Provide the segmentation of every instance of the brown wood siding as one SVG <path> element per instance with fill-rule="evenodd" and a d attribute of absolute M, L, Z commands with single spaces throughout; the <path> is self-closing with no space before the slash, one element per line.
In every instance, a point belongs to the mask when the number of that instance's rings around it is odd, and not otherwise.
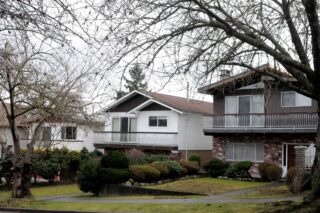
<path fill-rule="evenodd" d="M 316 112 L 316 101 L 313 100 L 312 102 L 312 106 L 298 107 L 281 107 L 281 92 L 285 91 L 289 91 L 291 90 L 280 89 L 278 90 L 272 90 L 271 94 L 269 98 L 266 98 L 266 113 L 284 113 L 303 112 Z"/>
<path fill-rule="evenodd" d="M 136 107 L 140 105 L 149 99 L 149 98 L 146 97 L 139 94 L 136 95 L 128 100 L 110 109 L 109 112 L 128 112 Z"/>
<path fill-rule="evenodd" d="M 165 107 L 161 105 L 156 103 L 153 103 L 149 105 L 142 109 L 140 110 L 143 111 L 167 111 L 171 109 Z"/>

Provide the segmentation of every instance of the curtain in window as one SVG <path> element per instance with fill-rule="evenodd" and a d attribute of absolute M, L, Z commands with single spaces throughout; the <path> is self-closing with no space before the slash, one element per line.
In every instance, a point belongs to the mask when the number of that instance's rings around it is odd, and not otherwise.
<path fill-rule="evenodd" d="M 312 106 L 312 102 L 311 98 L 310 98 L 298 93 L 296 93 L 296 106 Z"/>
<path fill-rule="evenodd" d="M 129 132 L 137 132 L 137 119 L 135 118 L 130 118 L 130 127 Z M 137 134 L 135 133 L 128 133 L 130 134 L 129 139 L 130 137 L 130 142 L 136 142 L 137 136 Z"/>
<path fill-rule="evenodd" d="M 112 118 L 112 132 L 120 132 L 120 119 L 118 118 Z M 117 142 L 121 141 L 120 140 L 120 133 L 112 133 L 112 142 L 116 141 Z"/>
<path fill-rule="evenodd" d="M 226 159 L 232 161 L 244 161 L 248 160 L 254 162 L 260 162 L 264 160 L 264 144 L 262 143 L 227 143 L 226 146 Z"/>
<path fill-rule="evenodd" d="M 237 102 L 238 97 L 236 96 L 225 96 L 225 114 L 237 114 L 238 112 L 238 100 Z M 232 115 L 226 115 L 225 118 L 225 125 L 228 126 L 238 126 L 237 121 L 237 117 Z"/>
<path fill-rule="evenodd" d="M 264 113 L 264 96 L 262 95 L 255 95 L 251 96 L 251 113 L 255 114 L 256 113 Z M 264 126 L 265 120 L 265 115 L 263 114 L 257 114 L 255 115 L 251 115 L 251 126 L 257 126 L 261 127 Z"/>

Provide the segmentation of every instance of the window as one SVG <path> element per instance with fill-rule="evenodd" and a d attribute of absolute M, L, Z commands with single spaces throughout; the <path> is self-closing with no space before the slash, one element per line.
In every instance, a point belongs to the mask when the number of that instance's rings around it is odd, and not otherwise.
<path fill-rule="evenodd" d="M 310 98 L 296 92 L 292 91 L 288 91 L 286 92 L 281 92 L 281 106 L 284 107 L 291 107 L 308 106 L 312 106 L 312 101 Z"/>
<path fill-rule="evenodd" d="M 259 162 L 264 161 L 264 144 L 262 143 L 227 143 L 226 146 L 226 160 L 233 161 L 244 161 L 248 160 L 254 162 Z"/>
<path fill-rule="evenodd" d="M 47 141 L 51 140 L 51 127 L 43 127 L 42 130 L 42 140 Z"/>
<path fill-rule="evenodd" d="M 149 119 L 149 126 L 152 127 L 167 127 L 167 117 L 165 116 L 150 116 Z"/>
<path fill-rule="evenodd" d="M 69 126 L 64 126 L 66 127 L 62 127 L 61 130 L 61 139 L 76 139 L 77 131 L 77 127 Z"/>

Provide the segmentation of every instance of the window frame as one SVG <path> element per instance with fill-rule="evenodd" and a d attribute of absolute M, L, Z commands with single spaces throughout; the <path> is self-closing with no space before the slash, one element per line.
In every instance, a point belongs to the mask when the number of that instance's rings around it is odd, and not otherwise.
<path fill-rule="evenodd" d="M 282 91 L 280 97 L 281 107 L 285 108 L 290 107 L 311 107 L 312 105 L 312 99 L 308 97 L 305 97 L 310 99 L 310 105 L 297 105 L 297 95 L 303 95 L 299 93 L 298 93 L 295 91 Z M 283 94 L 285 94 L 286 93 L 294 93 L 294 105 L 292 106 L 287 106 L 283 105 Z"/>
<path fill-rule="evenodd" d="M 226 161 L 236 162 L 243 161 L 251 161 L 255 163 L 259 163 L 264 162 L 264 143 L 254 143 L 236 142 L 227 142 L 225 152 L 225 157 Z M 246 144 L 244 145 L 252 144 L 250 145 L 254 144 L 255 146 L 255 151 L 254 156 L 255 154 L 255 158 L 254 160 L 250 159 L 235 159 L 235 153 L 236 147 L 235 149 L 235 144 Z M 262 153 L 259 153 L 262 154 L 263 159 L 258 159 L 256 158 L 260 155 L 257 153 L 258 148 L 257 147 L 258 144 L 262 144 Z M 232 147 L 232 160 L 231 158 L 227 158 L 227 146 Z M 228 144 L 230 145 L 227 145 Z"/>
<path fill-rule="evenodd" d="M 65 126 L 61 127 L 61 139 L 64 140 L 77 140 L 77 126 Z M 67 138 L 67 128 L 72 128 L 72 136 L 71 138 Z"/>
<path fill-rule="evenodd" d="M 50 126 L 43 126 L 42 129 L 42 133 L 41 140 L 44 141 L 51 141 L 52 139 L 52 127 Z M 49 139 L 48 139 L 44 137 L 46 135 L 44 133 L 46 128 L 46 130 L 50 129 L 50 131 L 46 133 L 51 133 L 47 136 L 49 136 Z"/>
<path fill-rule="evenodd" d="M 158 127 L 163 128 L 168 127 L 168 116 L 149 116 L 148 119 L 148 126 L 152 128 Z M 152 117 L 156 118 L 156 125 L 152 126 L 150 124 L 150 118 Z M 164 120 L 166 121 L 166 125 L 159 125 L 159 120 Z"/>

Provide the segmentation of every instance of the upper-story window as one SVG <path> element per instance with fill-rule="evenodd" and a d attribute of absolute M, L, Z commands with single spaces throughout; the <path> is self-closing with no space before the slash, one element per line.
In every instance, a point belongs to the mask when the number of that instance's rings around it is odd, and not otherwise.
<path fill-rule="evenodd" d="M 152 127 L 167 127 L 167 117 L 165 116 L 150 116 L 149 119 L 149 126 Z"/>
<path fill-rule="evenodd" d="M 312 106 L 312 101 L 310 98 L 296 92 L 292 91 L 287 91 L 285 92 L 281 92 L 281 106 L 284 107 L 293 107 L 308 106 Z"/>
<path fill-rule="evenodd" d="M 47 141 L 51 140 L 51 134 L 52 136 L 51 127 L 42 127 L 42 140 Z"/>
<path fill-rule="evenodd" d="M 61 139 L 77 139 L 77 127 L 75 126 L 63 126 L 65 127 L 61 127 Z"/>

